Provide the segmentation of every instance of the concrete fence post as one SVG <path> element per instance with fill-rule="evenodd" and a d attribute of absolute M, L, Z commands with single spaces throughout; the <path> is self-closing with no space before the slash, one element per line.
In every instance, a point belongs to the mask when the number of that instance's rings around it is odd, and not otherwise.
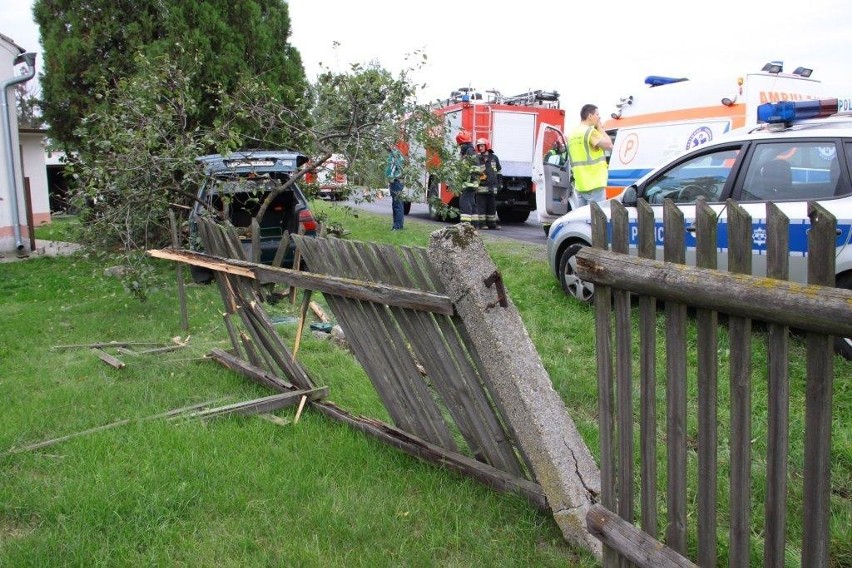
<path fill-rule="evenodd" d="M 469 224 L 464 223 L 432 233 L 428 250 L 429 260 L 436 269 L 465 326 L 489 376 L 497 397 L 534 471 L 534 475 L 545 493 L 554 516 L 567 541 L 591 551 L 600 558 L 602 554 L 601 542 L 589 533 L 586 526 L 586 513 L 595 502 L 600 491 L 600 471 L 568 412 L 560 396 L 555 390 L 515 306 L 504 289 L 499 273 L 476 232 Z"/>

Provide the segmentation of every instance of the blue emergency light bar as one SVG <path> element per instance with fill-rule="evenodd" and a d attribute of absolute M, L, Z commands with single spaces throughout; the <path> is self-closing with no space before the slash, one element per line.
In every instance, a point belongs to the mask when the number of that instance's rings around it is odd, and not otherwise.
<path fill-rule="evenodd" d="M 852 97 L 844 98 L 820 99 L 797 101 L 783 101 L 775 103 L 767 103 L 757 106 L 758 121 L 772 124 L 787 123 L 799 120 L 828 117 L 838 113 L 852 111 Z"/>

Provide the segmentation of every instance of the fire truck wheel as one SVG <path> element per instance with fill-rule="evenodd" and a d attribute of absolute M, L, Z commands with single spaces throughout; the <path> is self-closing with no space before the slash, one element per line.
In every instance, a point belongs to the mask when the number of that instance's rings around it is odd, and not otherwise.
<path fill-rule="evenodd" d="M 504 223 L 522 223 L 526 222 L 530 214 L 530 211 L 521 211 L 509 209 L 498 209 L 497 214 L 500 221 Z"/>

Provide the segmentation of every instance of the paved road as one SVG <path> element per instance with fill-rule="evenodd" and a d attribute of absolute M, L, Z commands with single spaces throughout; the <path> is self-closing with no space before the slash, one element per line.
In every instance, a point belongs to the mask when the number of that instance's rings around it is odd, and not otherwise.
<path fill-rule="evenodd" d="M 513 239 L 544 246 L 546 245 L 546 238 L 542 226 L 535 218 L 535 213 L 532 213 L 529 220 L 524 224 L 513 223 L 509 224 L 501 223 L 501 229 L 496 231 L 482 231 L 483 234 L 497 237 Z M 390 198 L 386 196 L 370 203 L 366 202 L 356 203 L 352 201 L 345 202 L 349 206 L 371 212 L 391 216 Z M 405 218 L 416 219 L 439 227 L 448 225 L 442 221 L 433 221 L 429 218 L 427 205 L 423 203 L 412 203 L 410 213 Z"/>

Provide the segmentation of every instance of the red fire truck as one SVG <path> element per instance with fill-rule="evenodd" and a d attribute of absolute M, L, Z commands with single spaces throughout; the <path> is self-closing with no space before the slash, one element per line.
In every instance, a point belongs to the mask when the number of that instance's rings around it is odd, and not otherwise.
<path fill-rule="evenodd" d="M 564 131 L 565 111 L 559 108 L 559 94 L 554 91 L 537 90 L 510 97 L 503 96 L 497 91 L 487 91 L 483 94 L 471 88 L 462 88 L 452 92 L 449 99 L 443 100 L 435 106 L 434 112 L 445 118 L 447 140 L 453 145 L 457 132 L 463 128 L 470 132 L 474 142 L 481 137 L 488 138 L 501 163 L 503 181 L 496 198 L 498 218 L 505 223 L 525 223 L 531 212 L 536 211 L 535 186 L 532 181 L 532 166 L 538 129 L 543 124 L 550 124 Z M 435 220 L 440 219 L 440 212 L 431 206 L 432 197 L 439 196 L 443 204 L 458 208 L 459 197 L 444 183 L 440 183 L 426 172 L 423 181 L 427 191 L 430 215 Z"/>

